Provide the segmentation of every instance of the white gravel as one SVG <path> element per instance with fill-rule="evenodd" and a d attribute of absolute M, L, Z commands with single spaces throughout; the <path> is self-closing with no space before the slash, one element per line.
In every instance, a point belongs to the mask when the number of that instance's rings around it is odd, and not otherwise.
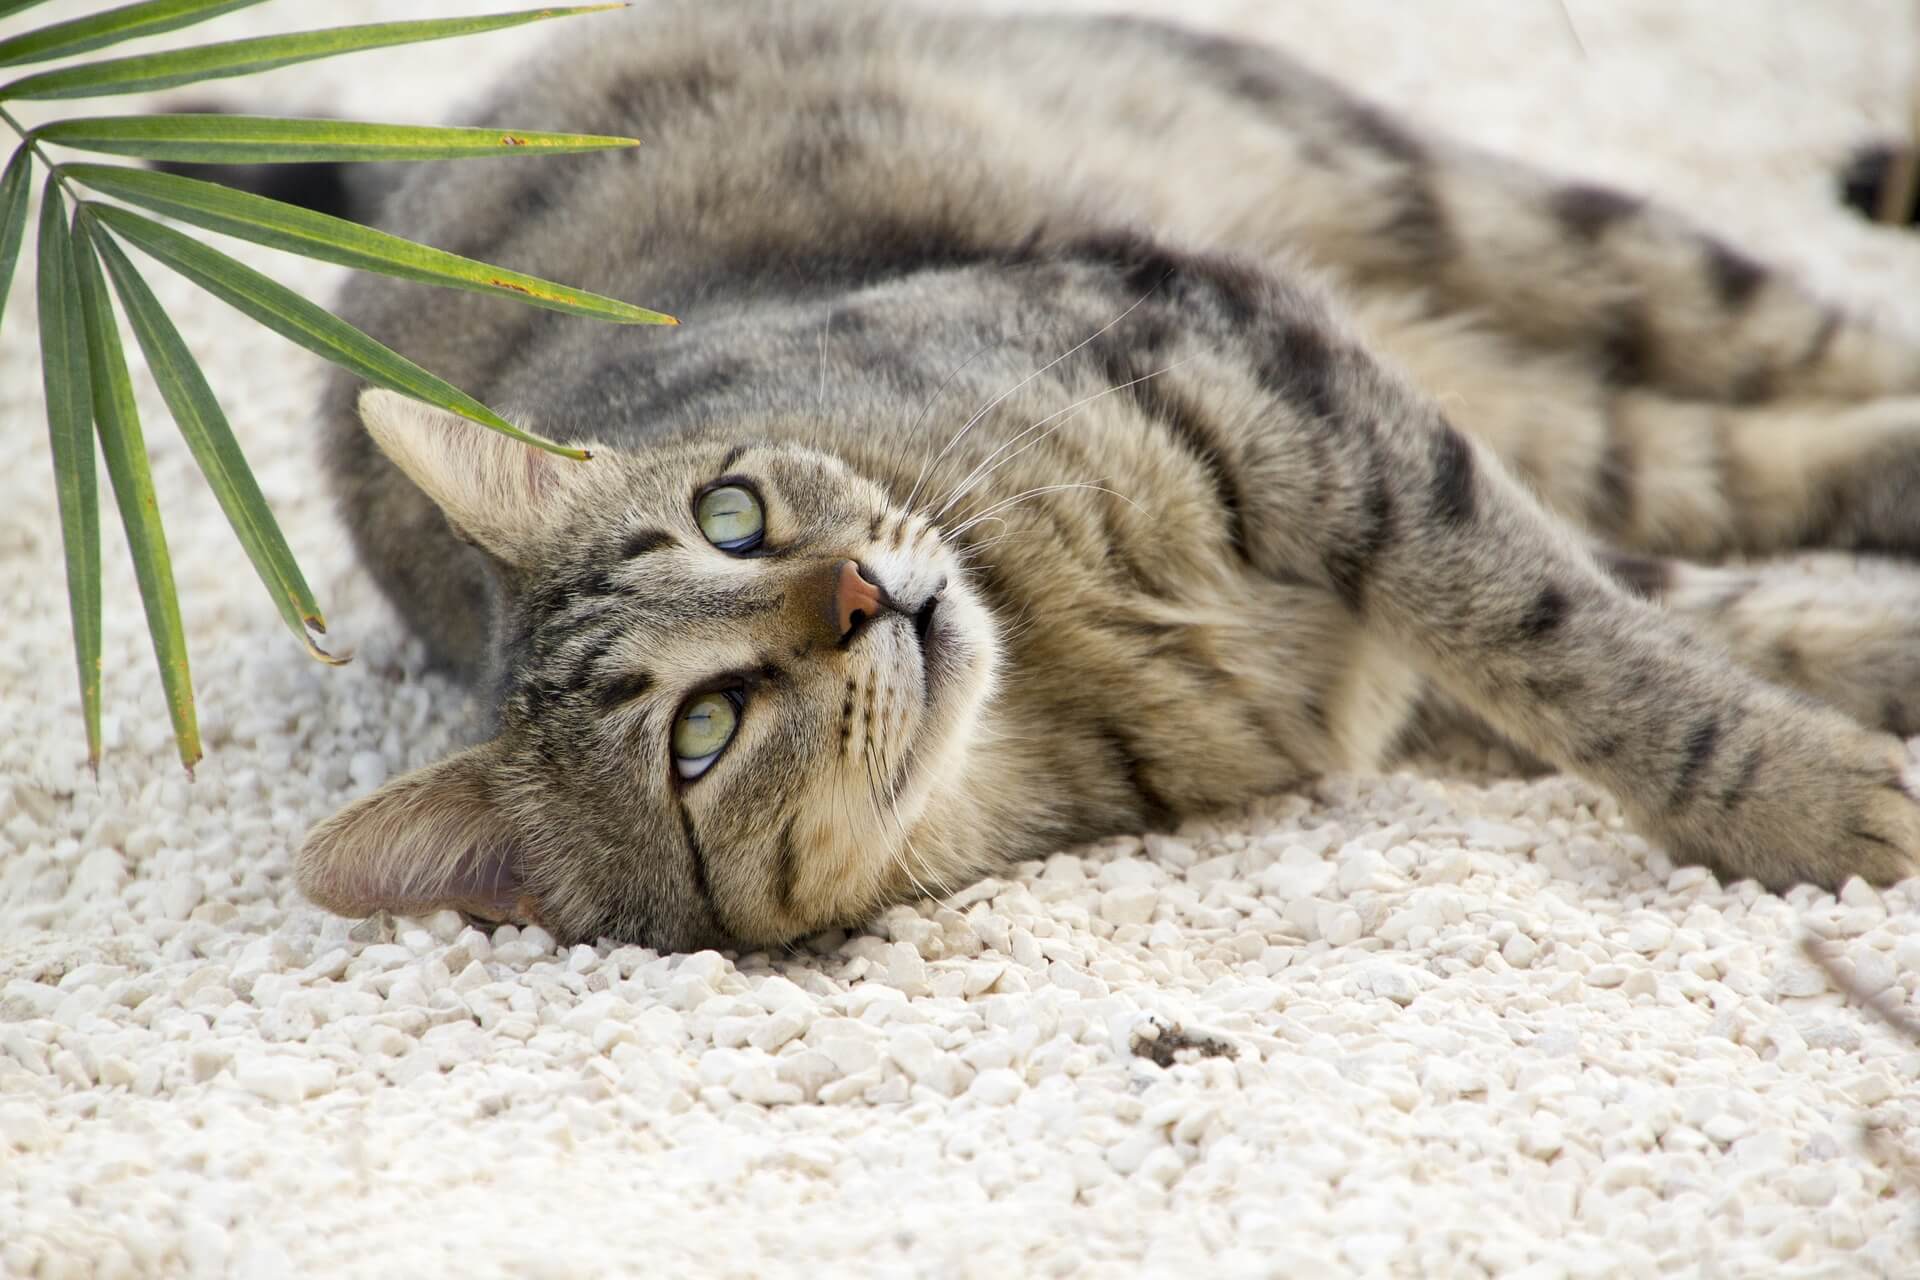
<path fill-rule="evenodd" d="M 1916 1119 L 1920 1051 L 1848 1008 L 1794 946 L 1803 929 L 1832 941 L 1859 984 L 1911 1008 L 1920 989 L 1920 885 L 1775 897 L 1678 869 L 1623 829 L 1611 802 L 1571 780 L 1342 779 L 1214 825 L 1072 852 L 781 958 L 556 946 L 540 929 L 477 931 L 453 916 L 354 923 L 307 908 L 290 888 L 289 851 L 309 822 L 458 738 L 469 711 L 457 690 L 430 678 L 350 563 L 310 464 L 314 366 L 155 270 L 153 280 L 208 364 L 355 665 L 335 673 L 307 664 L 279 630 L 150 390 L 141 390 L 192 635 L 209 758 L 189 783 L 174 763 L 117 532 L 108 526 L 107 763 L 97 783 L 82 766 L 38 390 L 29 260 L 14 288 L 0 342 L 0 392 L 16 459 L 0 485 L 0 1274 L 26 1276 L 791 1274 L 1216 1275 L 1920 1275 L 1920 1229 L 1897 1155 Z M 1436 123 L 1556 165 L 1682 199 L 1743 240 L 1920 332 L 1920 242 L 1853 226 L 1827 205 L 1823 173 L 1851 139 L 1900 119 L 1913 34 L 1896 0 L 1772 9 L 1762 25 L 1739 0 L 1286 4 L 1195 2 L 1189 13 L 1287 43 Z M 279 74 L 272 102 L 426 119 L 513 50 L 500 38 Z M 339 0 L 328 20 L 465 11 L 471 0 Z M 235 35 L 295 19 L 272 5 L 221 21 Z M 323 293 L 331 273 L 276 263 L 284 276 Z"/>

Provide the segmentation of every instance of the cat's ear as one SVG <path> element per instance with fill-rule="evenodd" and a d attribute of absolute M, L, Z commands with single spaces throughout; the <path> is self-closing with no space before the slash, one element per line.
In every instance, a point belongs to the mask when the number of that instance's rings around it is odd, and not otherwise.
<path fill-rule="evenodd" d="M 539 531 L 550 526 L 553 513 L 583 479 L 584 464 L 524 444 L 447 411 L 382 388 L 368 388 L 357 401 L 362 421 L 384 454 L 442 509 L 457 533 L 508 564 L 522 564 Z"/>
<path fill-rule="evenodd" d="M 401 777 L 356 801 L 311 831 L 296 859 L 296 878 L 303 893 L 317 904 L 342 915 L 365 916 L 381 910 L 414 916 L 446 907 L 500 920 L 522 916 L 521 846 L 513 824 L 496 799 L 502 749 L 492 741 Z"/>

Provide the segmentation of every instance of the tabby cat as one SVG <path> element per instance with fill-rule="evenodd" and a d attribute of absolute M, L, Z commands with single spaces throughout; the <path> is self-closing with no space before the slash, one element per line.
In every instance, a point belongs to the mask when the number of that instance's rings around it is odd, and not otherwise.
<path fill-rule="evenodd" d="M 498 708 L 495 737 L 362 798 L 312 832 L 296 863 L 304 892 L 336 912 L 461 910 L 670 949 L 778 944 L 1089 838 L 1168 825 L 1337 771 L 1378 767 L 1422 708 L 1445 706 L 1606 789 L 1673 856 L 1777 887 L 1908 876 L 1920 851 L 1920 810 L 1903 785 L 1909 695 L 1920 692 L 1920 579 L 1869 561 L 1826 572 L 1709 563 L 1813 548 L 1920 553 L 1920 358 L 1683 219 L 1601 186 L 1558 180 L 1422 133 L 1271 50 L 1130 17 L 969 16 L 867 0 L 666 0 L 600 19 L 501 91 L 480 122 L 637 135 L 640 148 L 530 163 L 417 170 L 379 205 L 381 224 L 433 244 L 676 311 L 682 328 L 620 328 L 374 278 L 346 289 L 345 317 L 545 434 L 591 447 L 591 462 L 568 462 L 341 376 L 324 402 L 329 472 L 360 555 L 437 660 L 474 680 Z"/>

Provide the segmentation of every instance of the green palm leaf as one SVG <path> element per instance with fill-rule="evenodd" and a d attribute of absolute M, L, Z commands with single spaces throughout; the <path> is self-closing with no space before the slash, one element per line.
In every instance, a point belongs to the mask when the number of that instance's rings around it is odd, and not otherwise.
<path fill-rule="evenodd" d="M 589 456 L 584 450 L 563 446 L 513 426 L 476 400 L 271 279 L 194 240 L 129 210 L 89 202 L 84 207 L 118 234 L 201 287 L 299 345 L 379 385 L 448 410 L 524 442 L 577 460 Z"/>
<path fill-rule="evenodd" d="M 70 55 L 128 40 L 178 29 L 257 3 L 262 0 L 145 0 L 82 18 L 51 24 L 0 42 L 0 67 Z M 27 6 L 15 3 L 13 10 Z"/>
<path fill-rule="evenodd" d="M 94 255 L 89 218 L 83 207 L 74 217 L 71 246 L 79 284 L 79 300 L 86 333 L 93 419 L 128 541 L 181 760 L 188 771 L 202 758 L 189 664 L 167 542 L 159 514 L 134 394 L 106 284 Z"/>
<path fill-rule="evenodd" d="M 24 235 L 28 209 L 29 188 L 32 170 L 30 149 L 24 145 L 16 149 L 0 179 L 0 318 L 4 317 L 6 302 Z"/>
<path fill-rule="evenodd" d="M 568 8 L 550 8 L 464 19 L 413 21 L 362 25 L 218 43 L 195 48 L 114 59 L 34 74 L 0 87 L 0 100 L 73 98 L 159 90 L 184 84 L 248 75 L 298 63 L 364 50 L 484 33 L 549 19 L 623 8 L 624 4 L 601 4 Z"/>
<path fill-rule="evenodd" d="M 38 245 L 38 300 L 43 379 L 66 564 L 70 608 L 90 766 L 97 768 L 100 752 L 100 700 L 102 613 L 99 524 L 86 333 L 78 299 L 80 285 L 61 198 L 51 176 L 43 192 Z"/>
<path fill-rule="evenodd" d="M 32 138 L 78 149 L 167 161 L 234 164 L 451 159 L 485 156 L 552 154 L 638 146 L 631 138 L 489 129 L 410 126 L 344 121 L 184 113 L 161 116 L 95 117 L 61 121 L 32 130 Z"/>
<path fill-rule="evenodd" d="M 193 355 L 126 254 L 103 232 L 93 238 L 93 247 L 103 261 L 148 365 L 187 444 L 287 627 L 315 658 L 331 663 L 341 662 L 314 643 L 308 630 L 326 631 L 323 616 L 272 513 L 247 464 L 227 420 Z"/>
<path fill-rule="evenodd" d="M 674 318 L 598 295 L 440 251 L 342 219 L 216 184 L 159 172 L 115 166 L 79 164 L 62 166 L 61 173 L 96 190 L 207 229 L 312 258 L 426 283 L 508 296 L 536 306 L 621 323 L 675 323 Z"/>

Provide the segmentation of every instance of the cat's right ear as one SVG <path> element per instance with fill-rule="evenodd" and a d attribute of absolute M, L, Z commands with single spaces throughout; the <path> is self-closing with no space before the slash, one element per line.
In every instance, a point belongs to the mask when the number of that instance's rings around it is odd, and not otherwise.
<path fill-rule="evenodd" d="M 449 412 L 382 388 L 368 388 L 357 401 L 361 420 L 384 454 L 441 508 L 458 533 L 505 563 L 521 565 L 541 530 L 551 527 L 553 513 L 584 479 L 586 465 L 527 445 Z"/>
<path fill-rule="evenodd" d="M 311 831 L 294 862 L 300 890 L 318 905 L 342 915 L 365 916 L 381 910 L 416 916 L 446 907 L 500 920 L 526 917 L 520 871 L 522 849 L 513 824 L 496 799 L 503 749 L 492 741 L 401 777 L 356 801 Z"/>

